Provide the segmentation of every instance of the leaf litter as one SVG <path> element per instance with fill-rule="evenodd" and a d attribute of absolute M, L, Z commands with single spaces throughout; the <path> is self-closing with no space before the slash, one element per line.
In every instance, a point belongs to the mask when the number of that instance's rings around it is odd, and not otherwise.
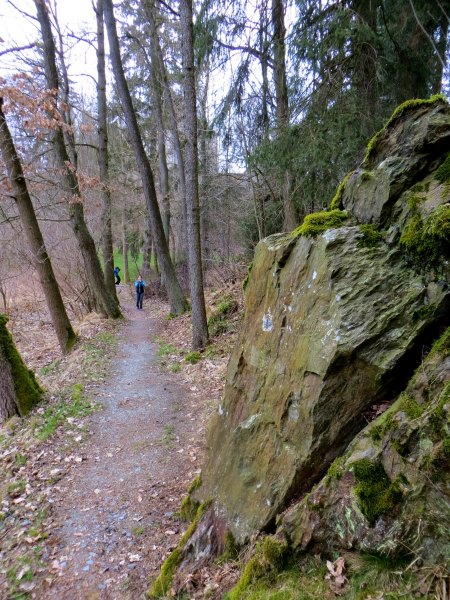
<path fill-rule="evenodd" d="M 50 330 L 46 331 L 47 352 L 33 352 L 42 336 L 42 327 L 30 327 L 30 321 L 13 321 L 19 348 L 48 391 L 48 399 L 26 419 L 13 418 L 0 429 L 0 597 L 76 599 L 89 597 L 135 599 L 145 595 L 151 577 L 157 575 L 162 562 L 176 546 L 186 527 L 178 518 L 177 510 L 189 484 L 199 472 L 205 445 L 204 435 L 207 420 L 215 408 L 223 390 L 225 369 L 236 334 L 236 328 L 215 340 L 214 351 L 195 364 L 184 363 L 180 373 L 170 373 L 170 364 L 180 361 L 190 346 L 190 322 L 185 316 L 166 322 L 167 305 L 152 298 L 152 307 L 136 314 L 128 290 L 124 288 L 119 292 L 129 320 L 124 323 L 113 323 L 91 316 L 82 325 L 81 343 L 69 357 L 59 358 L 56 341 Z M 230 565 L 203 570 L 198 576 L 200 587 L 212 594 L 229 575 Z M 178 349 L 162 365 L 156 361 L 157 340 L 175 343 Z M 82 382 L 83 403 L 78 398 L 77 413 L 72 410 L 74 397 L 81 394 L 73 387 Z M 163 442 L 168 426 L 172 432 L 169 445 Z M 55 422 L 47 437 L 46 425 L 51 418 Z M 27 334 L 21 334 L 21 326 L 26 326 Z"/>

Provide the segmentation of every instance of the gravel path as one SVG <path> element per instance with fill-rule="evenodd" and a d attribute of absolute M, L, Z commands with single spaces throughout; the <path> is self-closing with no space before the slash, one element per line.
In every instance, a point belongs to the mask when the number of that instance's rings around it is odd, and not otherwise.
<path fill-rule="evenodd" d="M 134 599 L 143 598 L 150 580 L 169 551 L 174 548 L 185 525 L 177 520 L 175 513 L 188 484 L 196 475 L 196 413 L 198 409 L 187 390 L 177 384 L 175 375 L 162 371 L 155 358 L 156 347 L 152 341 L 160 326 L 151 316 L 147 308 L 138 312 L 129 299 L 124 302 L 122 297 L 122 305 L 128 317 L 122 327 L 113 371 L 99 392 L 98 399 L 104 408 L 92 415 L 89 425 L 90 437 L 83 450 L 83 461 L 75 472 L 60 481 L 54 501 L 54 515 L 58 528 L 55 532 L 59 550 L 53 567 L 58 576 L 47 592 L 46 598 L 55 600 Z"/>

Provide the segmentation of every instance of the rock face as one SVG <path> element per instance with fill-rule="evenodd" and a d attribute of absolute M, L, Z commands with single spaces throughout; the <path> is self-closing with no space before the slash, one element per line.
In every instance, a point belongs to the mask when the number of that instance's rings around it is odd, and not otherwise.
<path fill-rule="evenodd" d="M 330 515 L 339 503 L 339 495 L 369 478 L 379 479 L 382 492 L 395 507 L 409 486 L 426 486 L 420 478 L 420 461 L 402 470 L 398 463 L 415 456 L 413 446 L 419 431 L 419 422 L 399 427 L 400 443 L 408 446 L 403 455 L 367 443 L 371 431 L 359 434 L 367 424 L 366 412 L 374 405 L 391 403 L 404 391 L 422 357 L 449 324 L 450 305 L 448 249 L 450 223 L 447 182 L 441 175 L 450 147 L 450 107 L 440 100 L 404 107 L 376 140 L 362 167 L 346 179 L 338 199 L 348 216 L 341 227 L 329 229 L 312 238 L 298 233 L 271 236 L 258 244 L 246 292 L 246 311 L 240 337 L 230 361 L 224 398 L 211 427 L 208 456 L 195 497 L 201 501 L 214 500 L 189 544 L 200 556 L 214 538 L 230 530 L 238 543 L 245 543 L 255 532 L 274 528 L 276 518 L 289 508 L 282 526 L 298 548 L 333 537 L 345 547 L 359 537 L 361 546 L 380 546 L 384 530 L 377 510 L 362 512 L 355 500 L 341 506 L 335 520 L 324 526 L 317 505 Z M 301 500 L 324 475 L 334 459 L 342 454 L 358 434 L 332 487 L 321 484 L 307 502 Z M 441 367 L 441 385 L 448 376 L 448 363 Z M 358 482 L 351 465 L 364 458 L 368 459 L 357 467 Z M 395 419 L 402 420 L 400 408 Z"/>
<path fill-rule="evenodd" d="M 450 492 L 450 330 L 448 330 L 440 351 L 432 352 L 406 389 L 388 411 L 372 423 L 352 442 L 344 455 L 333 464 L 325 478 L 301 501 L 288 509 L 282 518 L 281 528 L 296 549 L 304 550 L 313 545 L 325 549 L 331 547 L 369 551 L 373 553 L 394 555 L 410 553 L 432 565 L 445 563 L 450 558 Z"/>

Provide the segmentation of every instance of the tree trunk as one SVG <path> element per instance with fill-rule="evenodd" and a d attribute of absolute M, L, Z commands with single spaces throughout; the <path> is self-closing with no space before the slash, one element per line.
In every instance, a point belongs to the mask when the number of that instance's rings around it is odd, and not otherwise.
<path fill-rule="evenodd" d="M 62 127 L 55 124 L 53 131 L 54 154 L 58 168 L 61 173 L 65 190 L 68 196 L 70 222 L 81 252 L 90 289 L 95 300 L 97 310 L 110 317 L 117 318 L 121 316 L 120 310 L 116 301 L 106 288 L 104 284 L 104 280 L 94 241 L 85 222 L 83 205 L 77 177 L 69 158 L 66 147 Z M 58 113 L 57 102 L 59 83 L 55 54 L 55 46 L 46 5 L 39 0 L 34 0 L 37 11 L 37 15 L 41 30 L 43 46 L 45 73 L 47 88 L 53 92 L 53 106 L 49 116 L 53 119 Z"/>
<path fill-rule="evenodd" d="M 167 72 L 164 63 L 154 16 L 154 7 L 153 2 L 146 1 L 144 6 L 148 21 L 149 28 L 152 47 L 152 63 L 154 58 L 154 67 L 156 71 L 157 77 L 163 89 L 163 93 L 168 115 L 172 136 L 173 148 L 176 158 L 179 180 L 178 182 L 182 206 L 183 253 L 187 251 L 187 219 L 186 196 L 186 180 L 184 159 L 174 104 L 169 84 Z"/>
<path fill-rule="evenodd" d="M 203 254 L 203 264 L 207 266 L 210 253 L 209 234 L 209 193 L 209 178 L 210 170 L 208 158 L 207 145 L 208 130 L 207 105 L 209 85 L 209 67 L 207 64 L 207 71 L 203 90 L 200 105 L 201 112 L 199 120 L 200 124 L 199 147 L 199 164 L 200 168 L 199 177 L 200 201 L 201 219 L 200 225 L 201 227 L 201 243 Z"/>
<path fill-rule="evenodd" d="M 151 52 L 151 71 L 153 88 L 152 92 L 154 112 L 157 134 L 157 144 L 159 172 L 160 187 L 163 227 L 167 242 L 169 245 L 170 233 L 170 220 L 171 218 L 170 205 L 169 175 L 167 163 L 165 140 L 165 131 L 163 117 L 162 96 L 163 94 L 161 82 L 162 77 L 158 65 L 158 60 L 156 48 L 156 40 L 152 39 L 150 44 Z"/>
<path fill-rule="evenodd" d="M 357 36 L 357 42 L 354 42 L 355 64 L 355 83 L 357 99 L 359 106 L 358 114 L 361 115 L 361 121 L 360 128 L 362 139 L 369 139 L 376 130 L 376 123 L 378 98 L 377 79 L 378 54 L 376 45 L 377 35 L 377 16 L 379 5 L 379 1 L 355 0 L 354 9 L 362 23 L 362 27 L 367 29 L 372 35 L 366 34 L 362 40 L 361 35 Z"/>
<path fill-rule="evenodd" d="M 128 248 L 127 226 L 126 213 L 126 208 L 122 206 L 122 245 L 123 267 L 123 280 L 125 284 L 130 282 L 129 268 L 128 255 L 129 246 Z"/>
<path fill-rule="evenodd" d="M 37 271 L 60 347 L 64 354 L 70 351 L 76 340 L 76 336 L 69 320 L 45 245 L 41 231 L 37 220 L 24 176 L 20 160 L 18 156 L 2 109 L 3 99 L 0 97 L 0 146 L 2 155 L 15 196 L 15 200 L 28 244 L 31 252 L 34 267 Z"/>
<path fill-rule="evenodd" d="M 145 228 L 144 233 L 144 242 L 142 252 L 143 257 L 142 262 L 142 275 L 145 281 L 150 279 L 151 275 L 151 266 L 152 248 L 152 244 L 151 231 L 147 228 Z"/>
<path fill-rule="evenodd" d="M 98 0 L 96 12 L 97 28 L 97 71 L 98 75 L 97 88 L 98 128 L 98 159 L 101 188 L 102 208 L 102 234 L 101 239 L 105 285 L 109 292 L 117 299 L 114 272 L 113 243 L 111 221 L 111 196 L 109 184 L 108 132 L 107 127 L 107 111 L 104 38 L 103 15 L 103 0 Z"/>
<path fill-rule="evenodd" d="M 276 91 L 276 119 L 278 132 L 281 133 L 289 126 L 289 116 L 288 95 L 286 74 L 285 45 L 285 39 L 286 31 L 284 21 L 284 7 L 283 0 L 272 0 L 273 51 L 274 56 L 273 63 L 275 91 Z M 298 223 L 298 216 L 292 192 L 292 175 L 287 169 L 284 174 L 283 190 L 284 230 L 289 231 L 295 228 Z"/>
<path fill-rule="evenodd" d="M 136 160 L 142 181 L 145 200 L 151 223 L 152 234 L 171 307 L 171 313 L 180 314 L 187 310 L 188 306 L 174 269 L 170 256 L 167 242 L 165 237 L 160 213 L 157 201 L 153 175 L 149 161 L 145 151 L 127 83 L 125 77 L 122 64 L 114 14 L 112 0 L 104 0 L 104 17 L 110 45 L 110 56 L 117 87 L 123 110 L 131 143 L 135 152 Z"/>
<path fill-rule="evenodd" d="M 11 369 L 11 366 L 5 355 L 2 345 L 0 343 L 0 371 L 3 375 L 0 379 L 0 423 L 2 423 L 13 416 L 19 414 L 15 394 L 14 386 Z"/>
<path fill-rule="evenodd" d="M 24 416 L 39 402 L 43 395 L 43 391 L 37 383 L 33 373 L 27 369 L 22 359 L 15 346 L 11 336 L 6 326 L 8 320 L 6 316 L 0 314 L 0 371 L 1 375 L 0 382 L 0 423 L 15 415 L 19 415 Z"/>
<path fill-rule="evenodd" d="M 196 99 L 194 61 L 194 44 L 192 12 L 192 0 L 180 0 L 181 33 L 182 41 L 182 57 L 184 80 L 185 127 L 186 135 L 185 165 L 186 171 L 186 193 L 188 244 L 189 276 L 192 312 L 193 347 L 197 349 L 202 348 L 208 343 L 208 332 L 204 297 L 202 264 L 201 255 L 200 216 L 198 192 L 198 160 Z"/>

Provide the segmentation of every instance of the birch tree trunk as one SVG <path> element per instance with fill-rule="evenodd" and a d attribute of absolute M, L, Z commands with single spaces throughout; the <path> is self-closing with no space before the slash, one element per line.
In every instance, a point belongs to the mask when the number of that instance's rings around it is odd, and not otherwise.
<path fill-rule="evenodd" d="M 70 351 L 77 339 L 69 320 L 45 245 L 28 190 L 21 163 L 18 155 L 2 109 L 4 99 L 0 98 L 0 149 L 14 193 L 14 197 L 32 258 L 34 268 L 38 274 L 61 350 L 65 354 Z"/>
<path fill-rule="evenodd" d="M 174 267 L 170 257 L 168 245 L 164 233 L 161 216 L 158 205 L 153 175 L 149 161 L 145 151 L 131 97 L 123 69 L 113 9 L 112 0 L 104 0 L 104 18 L 110 46 L 110 56 L 117 87 L 123 110 L 131 143 L 135 152 L 136 160 L 142 181 L 145 200 L 151 224 L 152 236 L 155 245 L 162 274 L 171 307 L 171 312 L 177 315 L 187 311 L 188 305 L 176 275 Z"/>
<path fill-rule="evenodd" d="M 184 80 L 185 127 L 186 137 L 185 163 L 186 175 L 186 197 L 188 244 L 189 276 L 192 311 L 193 348 L 198 349 L 202 348 L 208 343 L 208 331 L 204 298 L 203 277 L 201 252 L 200 217 L 198 190 L 198 142 L 194 61 L 194 46 L 192 0 L 180 0 L 181 33 L 182 39 L 182 57 Z"/>

